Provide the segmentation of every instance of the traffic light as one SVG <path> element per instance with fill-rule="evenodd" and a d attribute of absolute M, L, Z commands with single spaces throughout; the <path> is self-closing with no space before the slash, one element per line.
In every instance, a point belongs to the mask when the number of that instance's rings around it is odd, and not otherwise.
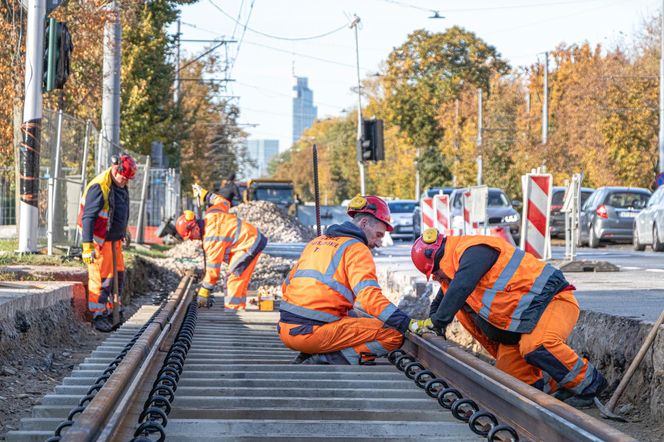
<path fill-rule="evenodd" d="M 363 120 L 362 131 L 362 138 L 358 141 L 357 150 L 357 159 L 362 162 L 367 161 L 379 161 L 384 160 L 383 124 L 383 120 L 372 119 L 370 120 Z"/>
<path fill-rule="evenodd" d="M 67 80 L 70 73 L 70 60 L 73 47 L 71 36 L 65 23 L 59 22 L 50 17 L 46 26 L 45 38 L 44 65 L 44 91 L 48 92 L 54 89 L 62 89 Z"/>

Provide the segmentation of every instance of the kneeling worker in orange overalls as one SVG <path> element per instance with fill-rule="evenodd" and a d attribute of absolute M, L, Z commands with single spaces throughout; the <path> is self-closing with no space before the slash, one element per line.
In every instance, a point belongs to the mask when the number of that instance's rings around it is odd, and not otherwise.
<path fill-rule="evenodd" d="M 118 308 L 120 308 L 124 268 L 122 244 L 128 224 L 130 203 L 127 185 L 129 180 L 133 179 L 137 170 L 134 160 L 128 155 L 123 154 L 113 158 L 113 165 L 90 182 L 82 195 L 77 223 L 82 232 L 82 259 L 88 266 L 88 308 L 93 314 L 92 324 L 98 331 L 109 332 L 119 324 L 114 324 L 111 318 L 113 307 L 114 257 L 118 283 Z"/>
<path fill-rule="evenodd" d="M 212 306 L 215 298 L 209 292 L 215 288 L 219 278 L 222 263 L 227 263 L 229 267 L 229 274 L 227 279 L 225 308 L 237 310 L 246 308 L 246 298 L 250 279 L 259 257 L 267 242 L 267 238 L 252 225 L 229 213 L 231 205 L 229 201 L 194 184 L 194 196 L 200 200 L 202 206 L 210 206 L 205 212 L 203 219 L 197 220 L 193 211 L 185 211 L 176 222 L 176 230 L 181 237 L 186 240 L 202 239 L 204 252 L 206 257 L 206 266 L 204 280 L 197 297 L 199 306 L 208 308 Z"/>
<path fill-rule="evenodd" d="M 565 343 L 579 318 L 579 307 L 573 293 L 574 288 L 565 278 L 561 271 L 499 238 L 484 236 L 446 236 L 433 229 L 427 229 L 412 247 L 411 257 L 418 270 L 440 283 L 441 287 L 430 308 L 430 318 L 427 327 L 443 335 L 447 325 L 456 317 L 464 327 L 496 360 L 496 367 L 517 378 L 578 408 L 591 407 L 595 398 L 607 385 L 605 378 L 590 362 L 580 356 Z"/>
<path fill-rule="evenodd" d="M 280 304 L 280 319 L 278 330 L 280 338 L 287 347 L 302 352 L 293 362 L 309 364 L 358 364 L 367 363 L 402 345 L 404 333 L 410 328 L 415 331 L 422 327 L 425 320 L 412 320 L 403 312 L 385 298 L 377 281 L 375 265 L 371 250 L 380 246 L 385 232 L 392 230 L 389 207 L 383 200 L 375 196 L 358 196 L 349 203 L 348 213 L 352 220 L 328 228 L 325 234 L 316 238 L 307 244 L 298 261 L 287 277 L 282 287 L 283 298 Z M 374 318 L 355 317 L 352 310 L 355 303 Z"/>

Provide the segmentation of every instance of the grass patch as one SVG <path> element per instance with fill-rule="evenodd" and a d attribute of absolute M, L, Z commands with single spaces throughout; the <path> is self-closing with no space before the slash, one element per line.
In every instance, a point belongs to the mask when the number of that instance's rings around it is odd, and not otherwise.
<path fill-rule="evenodd" d="M 54 255 L 50 256 L 46 254 L 46 248 L 42 249 L 39 253 L 31 254 L 20 254 L 16 253 L 18 246 L 18 240 L 0 240 L 0 266 L 15 265 L 50 265 L 57 266 L 82 267 L 86 266 L 80 261 L 74 260 L 62 260 L 63 251 L 55 248 Z"/>

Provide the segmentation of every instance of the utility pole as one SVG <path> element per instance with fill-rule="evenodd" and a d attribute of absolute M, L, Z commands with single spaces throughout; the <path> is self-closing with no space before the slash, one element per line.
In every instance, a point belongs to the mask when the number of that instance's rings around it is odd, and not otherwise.
<path fill-rule="evenodd" d="M 120 147 L 120 85 L 121 63 L 121 34 L 120 13 L 116 0 L 113 0 L 107 7 L 104 27 L 103 78 L 103 94 L 100 151 L 97 161 L 97 173 L 110 166 L 111 157 L 119 151 Z"/>
<path fill-rule="evenodd" d="M 177 108 L 179 104 L 180 96 L 180 66 L 181 44 L 181 21 L 178 17 L 177 24 L 177 40 L 176 49 L 175 72 L 174 97 L 174 102 Z"/>
<path fill-rule="evenodd" d="M 548 136 L 548 52 L 544 52 L 544 69 L 543 92 L 543 96 L 542 123 L 542 144 L 545 145 L 547 144 Z"/>
<path fill-rule="evenodd" d="M 664 173 L 664 0 L 663 3 L 662 8 L 661 31 L 660 68 L 660 77 L 659 106 L 659 170 L 659 174 Z"/>
<path fill-rule="evenodd" d="M 476 142 L 478 150 L 477 163 L 477 185 L 482 185 L 483 179 L 483 138 L 482 140 L 483 132 L 483 109 L 482 90 L 480 87 L 477 91 L 478 109 L 478 121 L 477 125 L 478 129 Z"/>
<path fill-rule="evenodd" d="M 46 0 L 29 0 L 26 43 L 25 70 L 23 121 L 21 128 L 23 138 L 19 149 L 19 191 L 20 195 L 19 208 L 19 238 L 18 253 L 33 253 L 37 251 L 38 213 L 39 177 L 40 150 L 41 146 L 42 103 L 42 93 L 44 38 L 44 23 L 46 12 Z"/>
<path fill-rule="evenodd" d="M 420 177 L 419 166 L 420 148 L 416 148 L 415 172 L 415 200 L 419 200 L 420 192 Z"/>
<path fill-rule="evenodd" d="M 350 24 L 350 28 L 354 28 L 355 34 L 356 61 L 358 88 L 358 111 L 357 134 L 357 147 L 361 152 L 362 134 L 362 114 L 361 91 L 361 83 L 359 59 L 358 25 L 360 23 L 360 19 L 356 14 Z M 360 193 L 365 196 L 365 182 L 364 165 L 363 161 L 358 161 L 360 177 Z"/>

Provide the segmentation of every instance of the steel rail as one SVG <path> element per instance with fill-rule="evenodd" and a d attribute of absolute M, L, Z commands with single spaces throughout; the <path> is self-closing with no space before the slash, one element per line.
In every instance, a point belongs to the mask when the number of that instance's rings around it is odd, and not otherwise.
<path fill-rule="evenodd" d="M 466 352 L 457 345 L 435 335 L 425 335 L 421 338 L 409 332 L 402 349 L 413 356 L 437 376 L 447 381 L 462 393 L 479 404 L 481 409 L 486 409 L 514 427 L 522 438 L 552 442 L 564 441 L 623 442 L 637 440 L 612 427 L 524 383 Z"/>
<path fill-rule="evenodd" d="M 188 299 L 188 292 L 191 285 L 191 277 L 188 273 L 180 282 L 174 294 L 170 296 L 160 314 L 144 332 L 124 358 L 122 362 L 89 404 L 70 429 L 62 434 L 62 440 L 69 442 L 89 442 L 98 440 L 110 420 L 114 418 L 114 426 L 121 420 L 121 415 L 115 414 L 128 404 L 129 397 L 133 397 L 140 382 L 135 382 L 138 375 L 144 373 L 142 369 L 167 335 L 173 330 L 177 331 L 177 326 L 173 319 L 182 317 L 182 307 Z"/>

